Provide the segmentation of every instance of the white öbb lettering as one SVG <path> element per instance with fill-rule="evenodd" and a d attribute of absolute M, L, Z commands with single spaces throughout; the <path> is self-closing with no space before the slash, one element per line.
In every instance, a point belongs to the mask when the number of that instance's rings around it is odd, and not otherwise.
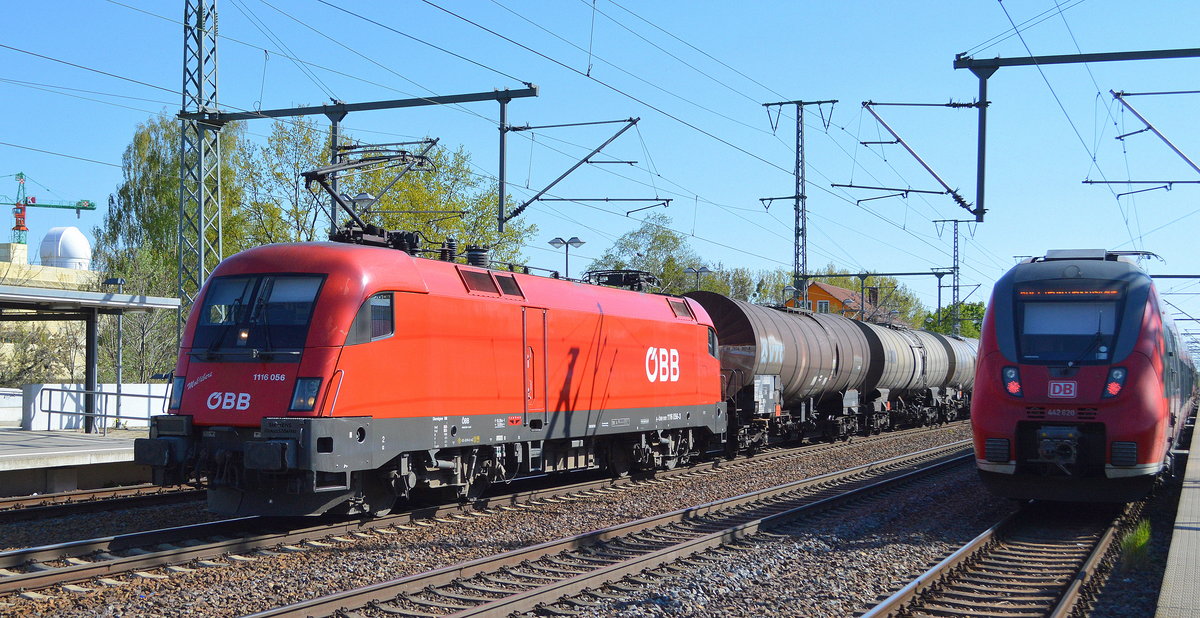
<path fill-rule="evenodd" d="M 208 397 L 206 403 L 207 407 L 213 410 L 218 409 L 231 410 L 229 409 L 245 410 L 249 408 L 251 395 L 247 393 L 218 392 L 213 392 Z"/>
<path fill-rule="evenodd" d="M 677 382 L 680 377 L 679 354 L 677 349 L 649 347 L 645 357 L 645 369 L 647 378 L 651 382 Z"/>

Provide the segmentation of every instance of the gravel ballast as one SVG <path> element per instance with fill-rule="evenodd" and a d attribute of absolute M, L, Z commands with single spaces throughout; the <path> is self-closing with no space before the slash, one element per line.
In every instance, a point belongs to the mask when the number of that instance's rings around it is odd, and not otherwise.
<path fill-rule="evenodd" d="M 343 590 L 415 573 L 711 501 L 968 438 L 969 428 L 961 425 L 935 432 L 922 432 L 817 455 L 767 463 L 752 468 L 687 479 L 666 480 L 623 491 L 616 497 L 583 499 L 410 530 L 342 543 L 330 541 L 330 547 L 312 547 L 299 553 L 282 552 L 273 556 L 257 556 L 253 562 L 230 562 L 229 566 L 202 568 L 156 580 L 120 575 L 121 587 L 105 587 L 95 583 L 86 584 L 92 591 L 84 594 L 56 593 L 49 599 L 33 601 L 11 596 L 0 600 L 12 605 L 2 611 L 42 616 L 150 615 L 167 616 L 238 616 Z"/>

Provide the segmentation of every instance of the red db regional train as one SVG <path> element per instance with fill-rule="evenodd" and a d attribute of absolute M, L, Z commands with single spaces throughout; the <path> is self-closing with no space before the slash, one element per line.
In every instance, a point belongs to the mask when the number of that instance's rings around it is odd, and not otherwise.
<path fill-rule="evenodd" d="M 648 275 L 623 270 L 600 273 L 598 281 L 627 289 L 487 269 L 487 256 L 469 251 L 466 265 L 444 246 L 439 259 L 415 258 L 415 237 L 408 233 L 348 228 L 343 242 L 267 245 L 225 259 L 206 283 L 186 325 L 166 415 L 153 417 L 150 437 L 135 442 L 135 461 L 154 467 L 156 483 L 206 483 L 210 510 L 231 514 L 292 515 L 382 513 L 415 491 L 445 490 L 470 501 L 496 481 L 572 470 L 601 468 L 618 475 L 634 469 L 668 469 L 701 455 L 746 452 L 775 441 L 814 435 L 831 440 L 891 426 L 945 421 L 966 410 L 974 370 L 975 342 L 851 320 L 838 316 L 773 310 L 703 292 L 680 297 L 641 292 Z"/>
<path fill-rule="evenodd" d="M 1026 259 L 997 281 L 983 325 L 972 412 L 975 451 L 981 479 L 994 494 L 1012 498 L 1075 501 L 1132 501 L 1147 494 L 1160 474 L 1168 471 L 1188 414 L 1194 405 L 1195 368 L 1170 317 L 1164 312 L 1151 278 L 1136 266 L 1126 254 L 1096 250 L 1049 251 L 1045 257 Z"/>

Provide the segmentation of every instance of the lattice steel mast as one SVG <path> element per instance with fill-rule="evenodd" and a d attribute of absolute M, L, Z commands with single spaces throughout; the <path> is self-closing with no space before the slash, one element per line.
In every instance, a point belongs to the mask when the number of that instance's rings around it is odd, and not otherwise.
<path fill-rule="evenodd" d="M 213 126 L 195 118 L 187 119 L 181 117 L 180 184 L 178 243 L 179 266 L 178 287 L 180 306 L 177 322 L 177 337 L 181 334 L 184 318 L 207 276 L 223 257 L 222 235 L 220 166 L 221 156 L 219 125 Z M 218 113 L 217 80 L 217 23 L 216 0 L 185 0 L 184 29 L 184 67 L 181 114 Z"/>
<path fill-rule="evenodd" d="M 795 234 L 793 264 L 793 302 L 797 308 L 807 308 L 808 302 L 807 231 L 806 180 L 806 171 L 804 141 L 804 106 L 811 105 L 837 104 L 838 100 L 807 101 L 798 100 L 763 104 L 766 107 L 789 105 L 795 105 L 797 117 L 795 160 L 795 194 L 789 198 L 794 200 L 795 221 L 794 226 Z M 764 198 L 765 201 L 788 198 Z"/>

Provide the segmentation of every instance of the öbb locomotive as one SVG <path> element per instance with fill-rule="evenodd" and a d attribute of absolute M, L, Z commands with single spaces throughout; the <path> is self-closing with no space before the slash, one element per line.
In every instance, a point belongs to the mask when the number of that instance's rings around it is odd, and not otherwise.
<path fill-rule="evenodd" d="M 166 415 L 153 417 L 150 437 L 135 442 L 135 461 L 152 466 L 157 484 L 206 484 L 210 509 L 221 513 L 287 515 L 382 513 L 414 492 L 440 490 L 474 500 L 494 481 L 583 469 L 629 470 L 670 468 L 707 454 L 736 454 L 779 440 L 815 436 L 834 439 L 897 425 L 945 421 L 966 410 L 974 372 L 975 342 L 822 314 L 768 309 L 702 291 L 678 297 L 488 269 L 486 260 L 425 259 L 394 248 L 332 242 L 271 245 L 247 250 L 222 262 L 207 281 L 185 327 Z"/>
<path fill-rule="evenodd" d="M 971 415 L 978 472 L 992 493 L 1010 498 L 1092 502 L 1132 501 L 1148 494 L 1159 475 L 1169 470 L 1187 416 L 1194 405 L 1195 368 L 1172 320 L 1164 310 L 1153 282 L 1126 254 L 1101 250 L 1065 250 L 1022 261 L 996 283 L 983 325 Z"/>

